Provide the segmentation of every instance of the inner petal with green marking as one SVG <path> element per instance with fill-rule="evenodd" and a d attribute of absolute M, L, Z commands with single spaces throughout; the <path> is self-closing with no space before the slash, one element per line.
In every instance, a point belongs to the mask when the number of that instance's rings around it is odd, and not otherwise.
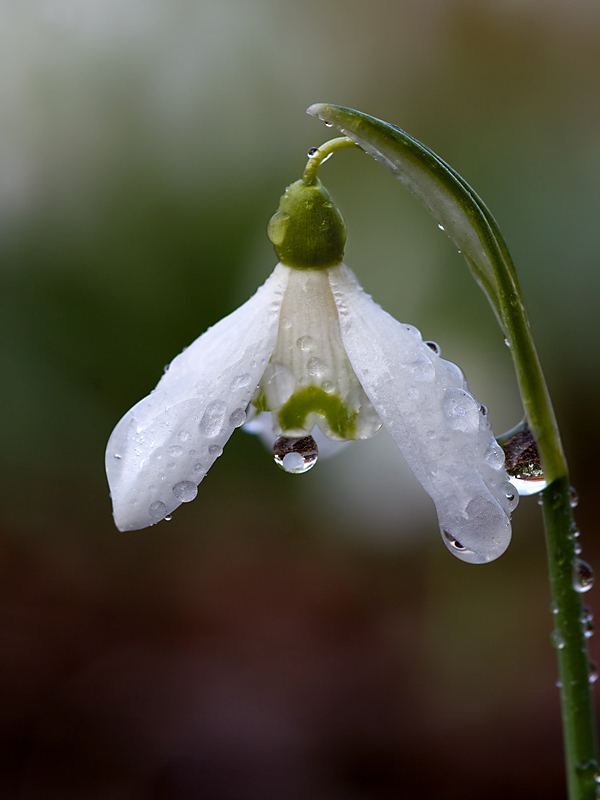
<path fill-rule="evenodd" d="M 258 410 L 273 412 L 274 432 L 289 438 L 307 436 L 316 424 L 328 438 L 335 440 L 365 439 L 377 432 L 382 423 L 361 386 L 349 361 L 342 343 L 337 310 L 329 282 L 328 269 L 314 270 L 299 270 L 290 268 L 289 280 L 282 305 L 276 347 L 252 402 Z"/>

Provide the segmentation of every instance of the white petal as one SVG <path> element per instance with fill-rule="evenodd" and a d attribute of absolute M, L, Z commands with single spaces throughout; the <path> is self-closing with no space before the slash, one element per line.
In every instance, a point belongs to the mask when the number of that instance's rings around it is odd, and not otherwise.
<path fill-rule="evenodd" d="M 195 498 L 198 485 L 232 433 L 245 419 L 245 410 L 258 384 L 275 346 L 281 305 L 290 269 L 279 264 L 267 281 L 249 301 L 207 331 L 175 358 L 153 392 L 134 406 L 120 421 L 111 435 L 106 451 L 106 469 L 112 496 L 115 522 L 120 530 L 140 529 L 158 522 L 180 505 Z"/>
<path fill-rule="evenodd" d="M 515 504 L 503 465 L 503 455 L 477 402 L 466 390 L 460 370 L 444 361 L 424 342 L 415 328 L 398 322 L 380 308 L 359 286 L 352 272 L 344 264 L 329 270 L 330 282 L 338 308 L 343 342 L 352 365 L 366 393 L 415 475 L 435 502 L 444 541 L 453 554 L 466 561 L 481 563 L 495 559 L 504 552 L 510 541 L 510 511 Z"/>

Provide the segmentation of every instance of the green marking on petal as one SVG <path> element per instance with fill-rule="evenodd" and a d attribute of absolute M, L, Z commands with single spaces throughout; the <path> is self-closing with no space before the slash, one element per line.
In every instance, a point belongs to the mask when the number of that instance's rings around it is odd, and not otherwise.
<path fill-rule="evenodd" d="M 351 412 L 337 396 L 326 393 L 323 389 L 314 386 L 310 386 L 295 392 L 278 412 L 279 423 L 283 432 L 293 430 L 304 429 L 307 416 L 311 413 L 318 413 L 325 417 L 333 434 L 344 440 L 356 439 L 356 423 L 357 411 Z"/>

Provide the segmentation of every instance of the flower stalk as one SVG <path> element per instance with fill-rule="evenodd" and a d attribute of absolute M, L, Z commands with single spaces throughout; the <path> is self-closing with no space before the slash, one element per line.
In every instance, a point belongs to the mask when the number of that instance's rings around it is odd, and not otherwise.
<path fill-rule="evenodd" d="M 461 176 L 429 149 L 397 127 L 352 109 L 326 104 L 316 104 L 307 109 L 309 113 L 334 126 L 388 168 L 426 207 L 462 253 L 475 279 L 488 298 L 510 347 L 527 423 L 537 444 L 547 485 L 542 494 L 544 522 L 555 627 L 553 641 L 557 644 L 568 791 L 569 800 L 596 800 L 599 780 L 596 731 L 590 682 L 590 665 L 582 619 L 581 592 L 590 586 L 581 580 L 581 565 L 576 552 L 568 468 L 554 411 L 534 342 L 515 267 L 498 226 L 483 202 Z"/>

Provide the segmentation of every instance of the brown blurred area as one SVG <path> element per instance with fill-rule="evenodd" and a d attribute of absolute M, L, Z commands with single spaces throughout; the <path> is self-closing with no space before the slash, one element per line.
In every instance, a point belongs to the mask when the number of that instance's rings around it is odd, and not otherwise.
<path fill-rule="evenodd" d="M 452 0 L 356 2 L 101 0 L 34 0 L 0 5 L 0 274 L 2 393 L 0 424 L 0 797 L 4 800 L 379 800 L 422 798 L 557 800 L 565 796 L 557 680 L 541 518 L 535 498 L 523 498 L 513 517 L 514 544 L 498 562 L 475 568 L 452 558 L 440 540 L 433 508 L 383 433 L 319 464 L 304 477 L 282 474 L 257 439 L 238 430 L 202 485 L 196 500 L 150 530 L 124 534 L 114 529 L 103 467 L 105 442 L 120 416 L 154 386 L 168 361 L 200 333 L 247 298 L 275 265 L 265 228 L 286 185 L 300 176 L 307 148 L 328 139 L 328 130 L 303 112 L 313 101 L 348 105 L 396 123 L 437 151 L 473 185 L 496 216 L 516 261 L 568 452 L 586 561 L 600 564 L 593 505 L 598 491 L 598 316 L 600 237 L 597 215 L 600 178 L 600 13 L 596 3 Z M 321 176 L 348 220 L 347 259 L 368 292 L 390 312 L 441 344 L 443 355 L 461 366 L 499 434 L 519 422 L 521 411 L 508 351 L 490 310 L 452 245 L 423 210 L 380 166 L 361 154 L 346 151 L 323 167 Z M 597 608 L 596 589 L 584 599 Z"/>

